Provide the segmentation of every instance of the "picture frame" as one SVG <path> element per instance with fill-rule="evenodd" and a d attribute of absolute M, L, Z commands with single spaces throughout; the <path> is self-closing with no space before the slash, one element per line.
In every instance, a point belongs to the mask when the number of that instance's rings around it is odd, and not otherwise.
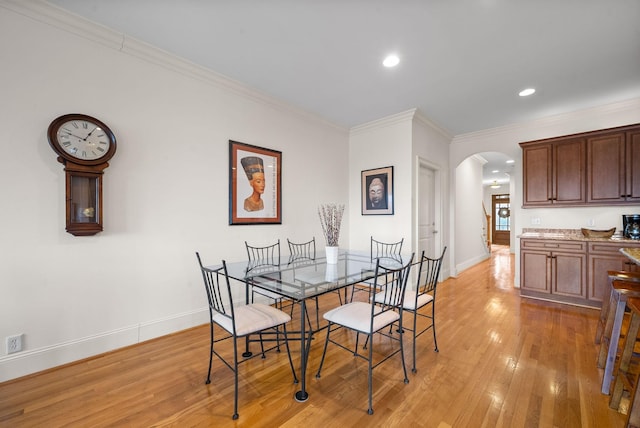
<path fill-rule="evenodd" d="M 394 215 L 394 209 L 393 171 L 393 166 L 365 170 L 361 171 L 361 207 L 362 215 Z"/>
<path fill-rule="evenodd" d="M 282 152 L 235 141 L 229 139 L 229 225 L 282 224 L 282 192 Z"/>

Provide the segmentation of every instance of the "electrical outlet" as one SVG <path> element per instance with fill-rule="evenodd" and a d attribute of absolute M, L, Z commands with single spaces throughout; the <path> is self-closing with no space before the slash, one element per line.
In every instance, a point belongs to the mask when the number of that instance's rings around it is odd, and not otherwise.
<path fill-rule="evenodd" d="M 587 225 L 590 227 L 596 226 L 595 225 L 595 221 L 594 219 L 590 219 L 587 221 Z"/>
<path fill-rule="evenodd" d="M 531 224 L 534 225 L 539 225 L 541 224 L 541 220 L 540 217 L 531 217 Z"/>
<path fill-rule="evenodd" d="M 9 336 L 6 339 L 6 354 L 10 354 L 22 351 L 22 334 L 19 335 Z"/>

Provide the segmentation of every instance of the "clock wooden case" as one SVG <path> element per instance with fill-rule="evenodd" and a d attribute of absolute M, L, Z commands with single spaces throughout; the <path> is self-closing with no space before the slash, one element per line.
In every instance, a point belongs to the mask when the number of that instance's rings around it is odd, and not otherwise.
<path fill-rule="evenodd" d="M 88 236 L 97 234 L 103 230 L 103 208 L 102 181 L 104 170 L 109 166 L 108 162 L 116 152 L 116 140 L 114 135 L 107 125 L 95 118 L 82 114 L 67 114 L 54 119 L 48 129 L 47 134 L 50 146 L 58 155 L 57 160 L 64 165 L 66 180 L 65 192 L 66 218 L 66 231 L 75 236 Z"/>

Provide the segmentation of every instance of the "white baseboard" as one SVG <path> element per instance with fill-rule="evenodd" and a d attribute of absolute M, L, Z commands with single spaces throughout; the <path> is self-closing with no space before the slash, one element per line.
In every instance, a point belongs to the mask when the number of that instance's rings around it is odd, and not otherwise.
<path fill-rule="evenodd" d="M 130 326 L 97 335 L 57 344 L 43 348 L 16 353 L 0 358 L 0 382 L 3 382 L 94 356 L 182 330 L 204 324 L 209 322 L 209 316 L 207 307 L 190 312 L 174 315 L 166 318 Z"/>
<path fill-rule="evenodd" d="M 486 254 L 484 254 L 471 259 L 457 265 L 456 264 L 456 268 L 457 274 L 459 274 L 466 269 L 471 267 L 491 257 L 490 253 Z"/>

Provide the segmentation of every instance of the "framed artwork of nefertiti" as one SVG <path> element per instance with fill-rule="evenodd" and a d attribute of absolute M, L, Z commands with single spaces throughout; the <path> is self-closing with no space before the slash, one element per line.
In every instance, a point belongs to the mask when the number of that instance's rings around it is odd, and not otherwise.
<path fill-rule="evenodd" d="M 281 224 L 282 220 L 281 209 L 281 190 L 282 152 L 229 140 L 229 225 Z"/>

